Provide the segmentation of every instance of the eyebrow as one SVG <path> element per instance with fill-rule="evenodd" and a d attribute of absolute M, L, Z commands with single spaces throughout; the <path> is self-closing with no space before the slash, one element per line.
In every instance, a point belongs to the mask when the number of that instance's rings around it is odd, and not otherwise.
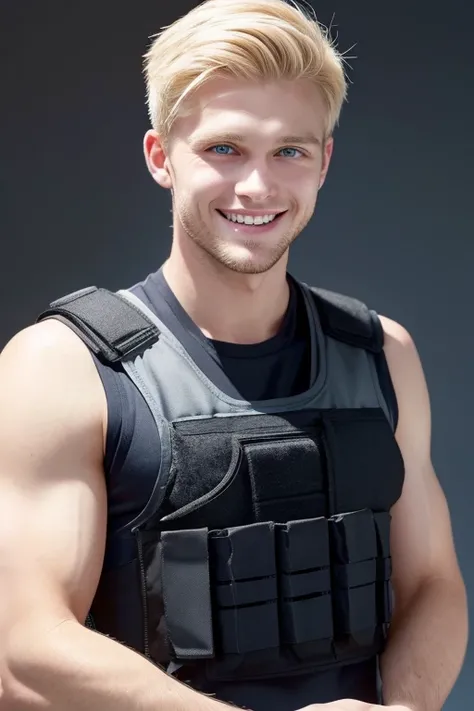
<path fill-rule="evenodd" d="M 193 141 L 194 144 L 200 147 L 206 144 L 213 143 L 224 143 L 228 142 L 235 143 L 246 143 L 246 137 L 240 134 L 230 133 L 221 133 L 197 134 Z M 275 144 L 279 145 L 286 144 L 321 145 L 321 141 L 318 137 L 311 133 L 300 135 L 284 135 L 276 139 Z"/>

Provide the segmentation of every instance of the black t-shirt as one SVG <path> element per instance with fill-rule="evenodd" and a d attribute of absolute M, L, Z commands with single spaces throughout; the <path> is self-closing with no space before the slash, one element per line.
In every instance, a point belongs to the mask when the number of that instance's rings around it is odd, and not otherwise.
<path fill-rule="evenodd" d="M 290 295 L 289 304 L 279 333 L 262 343 L 248 345 L 224 343 L 206 338 L 184 310 L 172 292 L 160 270 L 131 289 L 159 318 L 179 340 L 201 370 L 223 391 L 232 397 L 254 401 L 294 396 L 308 388 L 310 377 L 310 346 L 308 317 L 302 294 L 297 283 L 289 275 Z M 160 440 L 152 415 L 144 399 L 120 366 L 106 366 L 96 360 L 108 400 L 108 427 L 105 462 L 108 490 L 108 535 L 126 525 L 138 515 L 147 503 L 155 480 L 160 459 Z M 262 693 L 267 708 L 299 708 L 314 703 L 316 697 L 320 703 L 342 697 L 349 698 L 362 694 L 364 699 L 374 703 L 379 700 L 376 689 L 376 659 L 330 670 L 315 675 L 300 676 L 297 683 L 292 679 L 275 679 L 267 683 L 237 683 L 215 690 L 219 698 L 230 698 L 239 706 L 261 705 Z M 397 417 L 396 402 L 385 358 L 382 353 L 377 360 L 379 380 L 395 421 Z"/>
<path fill-rule="evenodd" d="M 231 397 L 253 401 L 291 397 L 307 389 L 310 383 L 310 347 L 308 318 L 303 296 L 297 282 L 289 275 L 290 299 L 280 330 L 274 337 L 258 344 L 234 344 L 211 340 L 205 337 L 183 308 L 171 290 L 161 269 L 130 289 L 150 308 L 178 339 L 198 366 L 216 386 Z M 105 462 L 109 499 L 109 531 L 116 530 L 131 521 L 146 504 L 156 477 L 157 464 L 160 460 L 160 444 L 158 432 L 147 404 L 135 386 L 120 368 L 102 364 L 95 360 L 105 388 L 108 405 L 108 425 Z M 377 362 L 380 384 L 396 421 L 396 402 L 385 359 L 383 353 Z"/>
<path fill-rule="evenodd" d="M 171 290 L 161 270 L 147 277 L 142 284 L 135 286 L 132 290 L 160 319 L 176 336 L 196 362 L 209 376 L 213 383 L 227 394 L 238 399 L 253 401 L 290 397 L 306 390 L 309 386 L 310 354 L 307 317 L 302 295 L 293 279 L 289 277 L 290 296 L 289 303 L 282 325 L 274 337 L 257 344 L 236 344 L 207 339 L 185 311 Z"/>

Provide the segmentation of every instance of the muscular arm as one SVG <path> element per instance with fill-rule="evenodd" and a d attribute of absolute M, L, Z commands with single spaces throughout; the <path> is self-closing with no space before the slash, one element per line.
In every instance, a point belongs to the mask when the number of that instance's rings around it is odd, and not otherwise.
<path fill-rule="evenodd" d="M 387 648 L 381 660 L 384 701 L 386 705 L 402 703 L 414 711 L 440 711 L 456 680 L 463 662 L 467 641 L 467 610 L 466 595 L 455 552 L 447 503 L 431 463 L 431 423 L 429 397 L 421 364 L 412 340 L 407 332 L 398 323 L 382 318 L 386 339 L 385 350 L 399 405 L 399 421 L 396 437 L 404 459 L 406 475 L 403 493 L 393 510 L 391 543 L 392 551 L 395 612 Z"/>
<path fill-rule="evenodd" d="M 143 657 L 111 639 L 85 628 L 84 622 L 96 589 L 102 566 L 106 528 L 106 496 L 102 468 L 105 398 L 96 370 L 86 349 L 68 328 L 57 322 L 47 322 L 21 332 L 0 355 L 0 695 L 2 706 L 12 711 L 34 711 L 47 708 L 51 711 L 178 711 L 213 711 L 226 705 L 199 694 L 171 678 Z"/>

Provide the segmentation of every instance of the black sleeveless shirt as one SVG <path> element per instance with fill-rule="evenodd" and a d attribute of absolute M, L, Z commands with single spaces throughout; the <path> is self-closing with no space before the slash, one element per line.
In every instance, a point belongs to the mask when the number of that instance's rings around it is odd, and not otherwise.
<path fill-rule="evenodd" d="M 131 289 L 175 335 L 202 371 L 221 389 L 232 397 L 254 401 L 294 396 L 308 388 L 310 375 L 309 326 L 305 307 L 298 283 L 289 275 L 290 296 L 288 308 L 279 332 L 273 337 L 261 343 L 248 345 L 224 343 L 206 338 L 179 303 L 159 269 Z M 108 491 L 108 530 L 110 534 L 125 526 L 141 512 L 150 496 L 160 461 L 160 440 L 152 415 L 144 399 L 120 366 L 104 365 L 94 357 L 106 394 L 108 406 L 108 424 L 104 465 Z M 269 684 L 232 684 L 232 689 L 227 688 L 234 703 L 250 708 L 263 693 L 268 708 L 301 708 L 315 702 L 324 703 L 339 698 L 355 698 L 365 688 L 365 702 L 380 702 L 375 681 L 377 677 L 377 659 L 298 678 L 297 689 L 295 679 L 275 679 Z M 377 356 L 377 368 L 380 385 L 395 425 L 398 417 L 397 404 L 384 353 Z"/>
<path fill-rule="evenodd" d="M 310 354 L 307 317 L 302 295 L 296 281 L 288 274 L 290 293 L 289 305 L 279 332 L 272 338 L 258 344 L 233 344 L 212 340 L 205 337 L 180 304 L 168 285 L 161 269 L 130 289 L 160 318 L 180 341 L 196 363 L 214 383 L 231 397 L 253 401 L 290 397 L 302 392 L 308 387 L 310 375 Z M 105 390 L 108 406 L 108 424 L 104 467 L 107 480 L 109 497 L 109 531 L 116 530 L 129 522 L 139 514 L 149 498 L 160 454 L 159 436 L 152 416 L 144 399 L 120 367 L 105 365 L 94 358 Z M 381 388 L 396 423 L 397 417 L 397 404 L 384 354 L 378 357 L 377 366 Z"/>

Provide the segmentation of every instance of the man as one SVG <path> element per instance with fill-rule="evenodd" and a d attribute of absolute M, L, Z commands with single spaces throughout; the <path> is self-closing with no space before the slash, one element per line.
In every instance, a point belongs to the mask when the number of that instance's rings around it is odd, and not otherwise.
<path fill-rule="evenodd" d="M 259 711 L 309 708 L 346 711 L 378 708 L 379 701 L 397 711 L 440 711 L 462 666 L 467 634 L 466 597 L 454 549 L 447 506 L 430 462 L 430 414 L 426 384 L 413 341 L 403 327 L 354 300 L 309 288 L 287 274 L 288 249 L 311 218 L 331 160 L 334 129 L 346 92 L 342 60 L 314 19 L 280 0 L 209 0 L 158 36 L 147 55 L 148 96 L 153 127 L 143 141 L 151 177 L 173 197 L 173 243 L 167 263 L 142 283 L 116 295 L 92 288 L 58 301 L 5 348 L 0 360 L 0 533 L 2 600 L 1 673 L 4 709 L 212 711 L 229 703 Z"/>

